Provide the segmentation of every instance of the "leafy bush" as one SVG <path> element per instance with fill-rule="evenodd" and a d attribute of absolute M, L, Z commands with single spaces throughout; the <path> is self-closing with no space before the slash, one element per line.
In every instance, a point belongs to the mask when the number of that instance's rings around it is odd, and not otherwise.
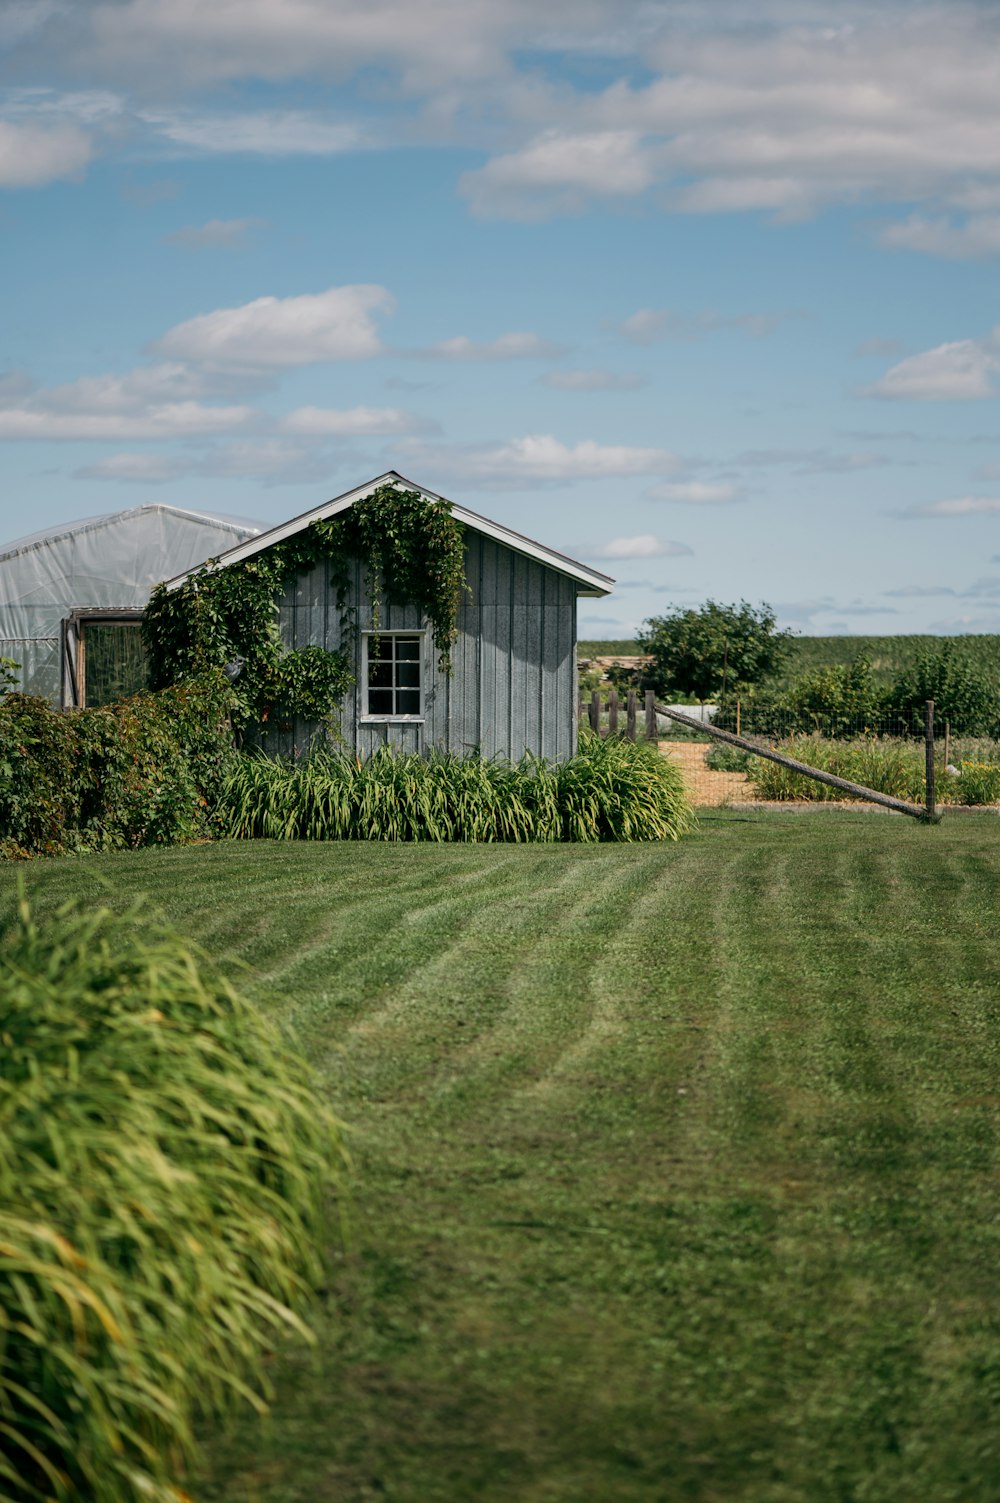
<path fill-rule="evenodd" d="M 303 1063 L 288 1056 L 274 1030 L 182 941 L 137 909 L 122 917 L 65 910 L 40 930 L 22 902 L 20 922 L 0 953 L 0 1032 L 4 1053 L 0 1103 L 0 1495 L 10 1503 L 180 1503 L 179 1471 L 193 1456 L 192 1422 L 217 1418 L 243 1399 L 263 1409 L 268 1393 L 260 1361 L 281 1333 L 309 1334 L 302 1320 L 322 1270 L 317 1244 L 338 1152 L 336 1124 L 314 1094 Z"/>
<path fill-rule="evenodd" d="M 679 769 L 650 746 L 616 737 L 583 736 L 579 755 L 558 766 L 528 756 L 518 763 L 432 752 L 429 756 L 402 755 L 383 747 L 366 761 L 323 751 L 299 766 L 247 754 L 237 758 L 222 794 L 219 817 L 224 831 L 237 838 L 548 842 L 674 839 L 692 828 L 693 818 Z"/>
<path fill-rule="evenodd" d="M 144 693 L 103 708 L 60 713 L 36 697 L 11 692 L 0 700 L 0 851 L 9 855 L 142 846 L 188 840 L 207 829 L 210 809 L 217 799 L 232 744 L 227 714 L 231 692 L 221 674 L 208 674 L 157 694 Z"/>
<path fill-rule="evenodd" d="M 923 744 L 900 740 L 868 738 L 850 742 L 829 741 L 817 736 L 794 738 L 774 748 L 790 757 L 879 792 L 914 803 L 922 803 L 925 796 L 925 765 Z M 763 799 L 780 801 L 793 800 L 834 801 L 851 797 L 842 791 L 796 773 L 768 760 L 752 759 L 748 770 L 751 783 L 757 796 Z M 946 798 L 949 789 L 942 787 L 939 792 Z"/>
<path fill-rule="evenodd" d="M 988 736 L 1000 734 L 1000 687 L 997 683 L 995 667 L 992 675 L 970 661 L 950 642 L 940 650 L 922 653 L 897 678 L 887 695 L 886 708 L 888 713 L 899 718 L 919 732 L 924 724 L 926 700 L 935 700 L 935 720 L 939 731 L 945 720 L 950 721 L 952 733 L 971 736 Z"/>
<path fill-rule="evenodd" d="M 1000 803 L 1000 764 L 977 761 L 961 761 L 959 768 L 959 776 L 951 780 L 958 802 L 964 805 L 988 805 Z"/>
<path fill-rule="evenodd" d="M 716 771 L 739 773 L 746 773 L 752 757 L 751 752 L 720 742 L 713 742 L 706 756 L 706 764 L 709 769 Z"/>

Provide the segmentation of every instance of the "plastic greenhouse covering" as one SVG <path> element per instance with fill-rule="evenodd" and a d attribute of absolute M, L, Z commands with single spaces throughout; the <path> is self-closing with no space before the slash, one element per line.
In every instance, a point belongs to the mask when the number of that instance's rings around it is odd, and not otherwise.
<path fill-rule="evenodd" d="M 19 688 L 57 705 L 98 704 L 141 686 L 145 669 L 137 622 L 154 586 L 261 532 L 259 523 L 159 505 L 144 506 L 65 524 L 0 547 L 0 653 L 19 664 Z M 86 660 L 86 700 L 81 669 Z"/>

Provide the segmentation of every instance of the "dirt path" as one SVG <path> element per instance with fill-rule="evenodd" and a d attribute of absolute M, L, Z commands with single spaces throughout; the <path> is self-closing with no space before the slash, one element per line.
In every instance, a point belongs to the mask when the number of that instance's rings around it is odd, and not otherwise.
<path fill-rule="evenodd" d="M 658 744 L 660 751 L 680 763 L 694 803 L 703 806 L 719 806 L 733 799 L 747 798 L 748 794 L 748 783 L 746 777 L 739 773 L 713 771 L 704 764 L 709 747 L 701 742 L 660 740 Z"/>

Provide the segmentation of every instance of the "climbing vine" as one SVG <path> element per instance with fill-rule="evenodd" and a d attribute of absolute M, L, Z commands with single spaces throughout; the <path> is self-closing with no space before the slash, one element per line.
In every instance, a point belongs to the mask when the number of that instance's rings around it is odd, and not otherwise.
<path fill-rule="evenodd" d="M 163 688 L 208 669 L 241 664 L 235 684 L 235 717 L 242 722 L 269 719 L 273 712 L 320 721 L 332 715 L 353 681 L 351 642 L 356 621 L 350 598 L 351 559 L 361 558 L 376 633 L 381 623 L 383 600 L 416 606 L 430 624 L 442 671 L 451 672 L 450 652 L 457 635 L 457 613 L 466 591 L 463 531 L 446 500 L 428 501 L 419 494 L 387 483 L 334 518 L 316 521 L 295 536 L 220 570 L 209 562 L 172 592 L 159 585 L 153 593 L 142 625 L 150 666 L 151 688 Z M 327 560 L 347 650 L 331 651 L 318 647 L 290 650 L 280 640 L 277 598 L 296 576 Z"/>

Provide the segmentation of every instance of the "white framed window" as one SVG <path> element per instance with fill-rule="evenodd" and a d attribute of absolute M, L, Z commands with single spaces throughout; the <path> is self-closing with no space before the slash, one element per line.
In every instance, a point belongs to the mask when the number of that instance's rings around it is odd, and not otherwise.
<path fill-rule="evenodd" d="M 361 716 L 365 719 L 390 720 L 420 720 L 424 716 L 423 655 L 423 632 L 387 632 L 363 634 L 362 693 Z"/>

